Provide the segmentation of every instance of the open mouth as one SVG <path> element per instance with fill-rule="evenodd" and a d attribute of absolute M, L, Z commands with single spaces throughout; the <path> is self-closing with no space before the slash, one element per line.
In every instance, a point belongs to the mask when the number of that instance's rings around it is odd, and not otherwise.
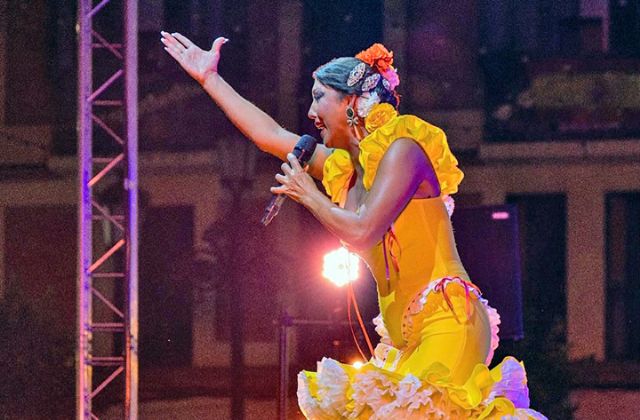
<path fill-rule="evenodd" d="M 317 120 L 314 123 L 315 127 L 319 130 L 320 134 L 320 137 L 323 138 L 325 133 L 326 133 L 326 128 L 324 124 L 321 121 Z"/>

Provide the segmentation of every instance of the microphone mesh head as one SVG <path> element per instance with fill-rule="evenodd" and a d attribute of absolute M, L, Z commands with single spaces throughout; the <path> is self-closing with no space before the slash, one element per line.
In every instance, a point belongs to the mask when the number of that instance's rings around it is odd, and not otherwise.
<path fill-rule="evenodd" d="M 298 159 L 301 165 L 303 166 L 306 164 L 313 154 L 317 145 L 317 140 L 313 137 L 309 135 L 302 135 L 294 147 L 293 153 Z"/>

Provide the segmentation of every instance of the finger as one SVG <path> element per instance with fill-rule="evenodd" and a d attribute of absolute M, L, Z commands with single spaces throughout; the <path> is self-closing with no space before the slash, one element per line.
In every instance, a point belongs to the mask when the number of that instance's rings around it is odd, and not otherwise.
<path fill-rule="evenodd" d="M 166 45 L 164 49 L 171 53 L 173 57 L 177 59 L 180 57 L 182 57 L 183 50 L 173 45 Z"/>
<path fill-rule="evenodd" d="M 230 40 L 224 37 L 218 37 L 213 42 L 211 51 L 218 54 L 222 46 L 223 45 L 229 41 Z"/>
<path fill-rule="evenodd" d="M 169 39 L 165 38 L 161 38 L 161 42 L 165 45 L 165 47 L 175 50 L 177 52 L 181 52 L 178 50 L 183 49 L 184 49 L 181 45 L 179 48 L 176 44 L 175 39 L 172 43 Z"/>
<path fill-rule="evenodd" d="M 281 168 L 282 172 L 287 175 L 293 175 L 293 171 L 291 167 L 286 163 L 282 163 Z"/>
<path fill-rule="evenodd" d="M 172 49 L 168 47 L 164 47 L 164 50 L 168 52 L 178 63 L 181 63 L 182 57 L 182 55 L 181 54 L 176 52 Z"/>
<path fill-rule="evenodd" d="M 170 47 L 174 47 L 178 49 L 179 50 L 183 50 L 185 46 L 181 44 L 175 37 L 168 33 L 163 31 L 161 31 L 162 39 L 161 37 L 161 42 L 167 46 Z"/>
<path fill-rule="evenodd" d="M 277 187 L 272 187 L 270 188 L 270 192 L 274 194 L 284 194 L 286 191 L 286 187 L 282 185 Z"/>
<path fill-rule="evenodd" d="M 194 46 L 194 43 L 186 37 L 179 33 L 176 32 L 172 34 L 179 42 L 187 48 Z"/>
<path fill-rule="evenodd" d="M 275 176 L 276 182 L 277 180 L 280 184 L 284 184 L 283 185 L 288 183 L 288 178 L 285 176 L 281 174 L 276 174 Z"/>
<path fill-rule="evenodd" d="M 292 169 L 296 171 L 304 171 L 295 155 L 292 153 L 287 153 L 287 158 L 290 163 Z"/>
<path fill-rule="evenodd" d="M 173 58 L 179 61 L 181 61 L 183 57 L 182 58 L 184 51 L 185 51 L 183 46 L 178 47 L 178 46 L 168 43 L 164 38 L 160 41 L 165 45 L 164 49 L 171 54 Z"/>

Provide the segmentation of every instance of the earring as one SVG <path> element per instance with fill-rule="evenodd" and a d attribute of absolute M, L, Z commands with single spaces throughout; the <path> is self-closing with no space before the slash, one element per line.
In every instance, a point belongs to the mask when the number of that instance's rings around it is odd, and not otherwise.
<path fill-rule="evenodd" d="M 350 127 L 354 127 L 358 125 L 359 124 L 359 120 L 352 106 L 348 105 L 346 109 L 347 122 Z"/>

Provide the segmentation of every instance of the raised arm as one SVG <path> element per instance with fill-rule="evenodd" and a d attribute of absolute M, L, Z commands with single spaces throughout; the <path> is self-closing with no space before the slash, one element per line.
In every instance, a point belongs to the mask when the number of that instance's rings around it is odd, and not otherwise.
<path fill-rule="evenodd" d="M 235 126 L 260 149 L 285 161 L 287 153 L 291 151 L 298 140 L 300 136 L 281 127 L 274 119 L 236 92 L 219 74 L 217 70 L 220 57 L 220 49 L 228 40 L 222 37 L 217 38 L 209 51 L 204 51 L 183 35 L 176 33 L 161 32 L 161 42 L 165 45 L 165 49 L 180 65 L 188 74 L 196 80 L 216 103 Z M 317 179 L 321 179 L 324 162 L 331 150 L 319 144 L 309 164 L 309 173 Z"/>

